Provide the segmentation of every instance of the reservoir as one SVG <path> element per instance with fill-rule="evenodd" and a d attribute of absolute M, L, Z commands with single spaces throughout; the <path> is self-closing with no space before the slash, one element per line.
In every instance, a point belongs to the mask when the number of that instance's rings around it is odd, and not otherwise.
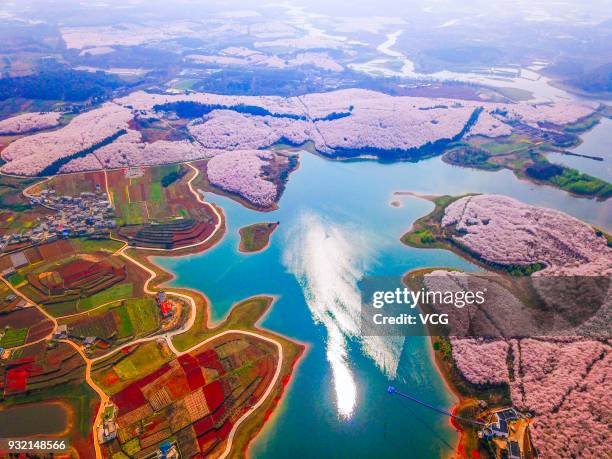
<path fill-rule="evenodd" d="M 58 403 L 49 402 L 43 403 L 17 405 L 0 411 L 0 417 L 1 435 L 3 438 L 18 437 L 27 437 L 58 434 L 62 433 L 66 429 L 68 421 L 68 414 L 63 406 Z"/>
<path fill-rule="evenodd" d="M 581 136 L 582 142 L 580 145 L 569 151 L 579 154 L 604 158 L 602 162 L 587 158 L 575 156 L 550 154 L 549 156 L 550 160 L 577 169 L 582 172 L 605 180 L 611 183 L 612 179 L 612 138 L 609 133 L 612 132 L 612 120 L 608 118 L 602 118 L 598 124 L 592 129 Z"/>
<path fill-rule="evenodd" d="M 402 274 L 414 268 L 433 266 L 446 266 L 464 269 L 477 269 L 455 254 L 442 250 L 424 250 L 404 246 L 399 239 L 415 220 L 432 210 L 434 204 L 414 197 L 393 195 L 397 191 L 410 191 L 428 194 L 457 194 L 478 192 L 506 194 L 531 204 L 558 209 L 609 230 L 612 225 L 610 204 L 574 197 L 562 191 L 519 180 L 509 171 L 486 172 L 447 165 L 438 157 L 415 163 L 386 164 L 373 161 L 334 162 L 301 151 L 299 169 L 290 176 L 278 210 L 266 213 L 249 210 L 229 199 L 207 194 L 206 199 L 222 206 L 227 218 L 227 234 L 219 244 L 204 253 L 176 258 L 157 257 L 155 262 L 178 276 L 171 285 L 199 289 L 212 301 L 212 320 L 221 320 L 234 303 L 256 294 L 274 294 L 278 298 L 260 326 L 309 344 L 309 348 L 298 365 L 281 404 L 249 449 L 251 456 L 316 458 L 329 457 L 330 451 L 337 451 L 341 457 L 362 457 L 373 452 L 379 457 L 396 457 L 399 450 L 411 457 L 439 457 L 451 454 L 458 438 L 446 417 L 386 393 L 389 384 L 432 405 L 447 409 L 456 401 L 435 367 L 428 338 L 367 338 L 360 335 L 358 281 L 363 275 L 391 276 L 399 280 Z M 268 248 L 261 253 L 245 254 L 238 251 L 240 226 L 267 221 L 280 222 Z M 400 207 L 389 205 L 393 201 L 400 201 Z"/>

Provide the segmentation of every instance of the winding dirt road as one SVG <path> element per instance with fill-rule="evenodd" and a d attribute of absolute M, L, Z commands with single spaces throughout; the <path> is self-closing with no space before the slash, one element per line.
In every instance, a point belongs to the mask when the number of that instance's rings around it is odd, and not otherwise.
<path fill-rule="evenodd" d="M 278 351 L 277 365 L 271 382 L 264 393 L 254 405 L 236 421 L 228 437 L 225 449 L 219 457 L 223 459 L 229 456 L 235 435 L 240 425 L 255 411 L 264 403 L 274 389 L 280 376 L 284 356 L 281 343 L 264 335 L 244 330 L 226 330 L 202 341 L 183 351 L 179 351 L 172 342 L 172 338 L 191 329 L 195 322 L 197 305 L 193 297 L 177 291 L 164 290 L 167 295 L 178 297 L 187 302 L 190 306 L 189 317 L 185 324 L 180 328 L 161 334 L 157 334 L 131 341 L 103 355 L 92 359 L 85 354 L 83 347 L 70 340 L 59 340 L 72 346 L 81 356 L 86 363 L 85 378 L 88 383 L 101 399 L 92 427 L 96 458 L 102 459 L 101 447 L 97 437 L 97 426 L 101 424 L 103 411 L 110 399 L 106 393 L 94 382 L 91 376 L 92 365 L 97 361 L 104 359 L 126 347 L 163 338 L 171 351 L 178 357 L 228 334 L 240 334 L 254 337 L 266 341 L 275 345 Z M 114 239 L 125 244 L 112 255 L 120 256 L 147 272 L 149 276 L 143 285 L 143 291 L 150 296 L 158 292 L 150 288 L 150 284 L 157 277 L 157 273 L 125 252 L 130 249 L 149 251 L 169 252 L 196 247 L 206 243 L 221 229 L 223 218 L 215 206 L 203 200 L 199 192 L 193 188 L 192 184 L 200 171 L 190 163 L 185 163 L 195 172 L 187 184 L 190 191 L 195 197 L 198 202 L 209 207 L 216 216 L 217 220 L 214 230 L 209 236 L 200 242 L 172 249 L 149 248 L 143 247 L 129 247 L 126 241 L 115 238 Z M 51 315 L 41 306 L 34 302 L 11 285 L 7 280 L 0 276 L 1 280 L 16 294 L 41 311 L 54 325 L 51 333 L 41 340 L 46 340 L 52 337 L 58 326 L 57 318 Z M 108 199 L 112 198 L 106 180 Z M 73 315 L 78 315 L 92 311 L 84 311 Z"/>

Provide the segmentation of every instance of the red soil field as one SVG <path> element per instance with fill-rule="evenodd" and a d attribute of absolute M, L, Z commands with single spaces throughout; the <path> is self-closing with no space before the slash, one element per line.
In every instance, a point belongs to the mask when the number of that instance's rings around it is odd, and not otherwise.
<path fill-rule="evenodd" d="M 60 275 L 64 282 L 65 287 L 70 288 L 81 283 L 87 278 L 99 277 L 107 274 L 112 275 L 121 279 L 125 278 L 126 272 L 125 266 L 121 264 L 112 264 L 106 260 L 94 261 L 83 259 L 78 259 L 60 267 L 57 271 Z"/>
<path fill-rule="evenodd" d="M 92 171 L 90 172 L 86 172 L 73 174 L 69 174 L 56 176 L 49 188 L 55 189 L 57 194 L 62 195 L 70 195 L 74 196 L 84 191 L 90 192 L 103 191 L 105 190 L 105 179 L 103 171 Z M 100 190 L 95 186 L 99 184 Z"/>
<path fill-rule="evenodd" d="M 40 254 L 41 258 L 47 260 L 60 257 L 66 257 L 70 255 L 75 253 L 74 249 L 70 242 L 66 240 L 61 239 L 54 242 L 47 244 L 42 245 L 37 247 Z"/>
<path fill-rule="evenodd" d="M 29 307 L 17 310 L 5 315 L 0 315 L 0 329 L 8 326 L 12 328 L 21 328 L 30 327 L 44 321 L 50 322 L 52 329 L 52 324 L 36 307 Z"/>
<path fill-rule="evenodd" d="M 213 349 L 209 349 L 195 355 L 196 360 L 200 366 L 217 370 L 221 376 L 222 375 L 225 374 L 225 370 L 221 364 L 218 355 Z"/>
<path fill-rule="evenodd" d="M 179 357 L 178 359 L 185 373 L 190 390 L 194 390 L 204 385 L 205 383 L 204 377 L 201 369 L 196 359 L 192 355 L 186 354 Z"/>
<path fill-rule="evenodd" d="M 111 386 L 115 384 L 119 381 L 119 377 L 117 375 L 114 371 L 111 371 L 106 374 L 104 381 L 105 386 Z"/>
<path fill-rule="evenodd" d="M 0 383 L 4 389 L 5 395 L 20 393 L 29 389 L 30 383 L 40 386 L 42 383 L 53 386 L 75 381 L 81 381 L 83 374 L 82 369 L 85 365 L 80 355 L 70 346 L 66 344 L 60 344 L 53 348 L 47 348 L 46 343 L 25 347 L 22 353 L 23 357 L 18 359 L 10 360 L 0 369 Z"/>
<path fill-rule="evenodd" d="M 195 422 L 193 426 L 196 436 L 200 436 L 212 429 L 214 425 L 214 420 L 213 422 L 212 416 L 209 415 Z"/>
<path fill-rule="evenodd" d="M 210 411 L 213 412 L 223 403 L 225 397 L 222 385 L 220 380 L 216 380 L 211 383 L 203 387 L 204 394 Z"/>
<path fill-rule="evenodd" d="M 27 378 L 29 375 L 32 367 L 32 363 L 27 363 L 8 370 L 6 373 L 4 391 L 5 395 L 10 393 L 19 392 L 25 391 L 27 386 Z"/>
<path fill-rule="evenodd" d="M 47 336 L 52 332 L 53 328 L 53 324 L 49 319 L 45 319 L 35 323 L 35 325 L 31 326 L 28 332 L 25 344 L 30 343 L 38 340 L 43 338 Z"/>
<path fill-rule="evenodd" d="M 147 403 L 145 398 L 141 392 L 139 383 L 137 382 L 131 384 L 116 394 L 112 396 L 113 403 L 120 407 L 121 414 L 127 413 Z"/>
<path fill-rule="evenodd" d="M 167 380 L 166 387 L 169 391 L 171 395 L 174 399 L 178 399 L 186 395 L 190 392 L 190 388 L 185 378 L 178 377 Z"/>

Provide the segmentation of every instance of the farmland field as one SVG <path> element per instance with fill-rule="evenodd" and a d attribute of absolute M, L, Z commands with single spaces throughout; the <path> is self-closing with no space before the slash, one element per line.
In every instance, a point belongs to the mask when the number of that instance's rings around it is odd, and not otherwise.
<path fill-rule="evenodd" d="M 76 196 L 83 192 L 88 192 L 105 191 L 105 178 L 103 172 L 98 171 L 96 172 L 84 172 L 73 174 L 56 176 L 48 182 L 41 184 L 41 187 L 48 189 L 54 189 L 58 195 L 63 195 Z"/>
<path fill-rule="evenodd" d="M 93 239 L 77 238 L 70 241 L 75 248 L 79 252 L 93 252 L 104 251 L 112 253 L 122 247 L 122 243 L 114 240 L 108 239 Z"/>
<path fill-rule="evenodd" d="M 109 346 L 114 344 L 116 339 L 120 343 L 127 338 L 147 335 L 157 330 L 160 324 L 158 307 L 154 299 L 149 297 L 141 298 L 124 299 L 116 301 L 94 310 L 60 320 L 61 323 L 68 325 L 71 335 L 83 337 L 90 336 L 95 336 L 106 340 Z"/>
<path fill-rule="evenodd" d="M 141 224 L 145 221 L 145 217 L 142 215 L 145 211 L 143 204 L 138 202 L 128 202 L 119 204 L 119 213 L 120 217 L 119 222 L 120 225 L 137 225 Z"/>
<path fill-rule="evenodd" d="M 126 177 L 123 171 L 109 171 L 109 184 L 117 213 L 120 219 L 120 225 L 138 225 L 161 219 L 167 219 L 181 215 L 172 201 L 177 197 L 177 187 L 180 188 L 178 195 L 188 193 L 178 181 L 163 187 L 162 180 L 172 174 L 179 176 L 187 171 L 187 167 L 179 165 L 169 165 L 143 169 L 141 177 Z M 180 172 L 183 168 L 184 172 Z"/>
<path fill-rule="evenodd" d="M 115 285 L 92 296 L 79 300 L 77 306 L 77 311 L 86 311 L 88 310 L 109 302 L 132 297 L 134 289 L 132 283 L 128 282 Z"/>
<path fill-rule="evenodd" d="M 503 138 L 495 141 L 487 141 L 487 139 L 482 139 L 481 141 L 475 142 L 482 148 L 488 151 L 493 155 L 502 155 L 510 153 L 519 153 L 533 146 L 532 142 L 528 139 L 520 137 L 516 135 L 512 135 L 507 138 Z"/>
<path fill-rule="evenodd" d="M 25 341 L 28 333 L 28 328 L 17 328 L 19 329 L 12 328 L 8 328 L 4 330 L 4 334 L 0 340 L 0 347 L 7 348 L 14 347 L 22 345 Z"/>
<path fill-rule="evenodd" d="M 24 275 L 18 272 L 13 274 L 8 278 L 8 279 L 11 284 L 15 287 L 17 287 L 24 283 L 26 279 Z"/>
<path fill-rule="evenodd" d="M 119 337 L 138 336 L 145 335 L 154 331 L 158 328 L 160 324 L 158 307 L 154 299 L 149 297 L 139 298 L 125 300 L 122 305 L 113 309 L 118 325 L 118 329 Z"/>
<path fill-rule="evenodd" d="M 68 324 L 71 336 L 76 336 L 82 339 L 91 336 L 106 339 L 111 338 L 116 332 L 116 325 L 111 313 L 101 313 L 90 316 L 86 315 L 78 319 L 66 322 Z"/>
<path fill-rule="evenodd" d="M 188 166 L 175 164 L 142 169 L 140 177 L 127 177 L 119 171 L 109 172 L 109 181 L 113 196 L 119 224 L 118 235 L 132 245 L 170 249 L 192 244 L 209 236 L 212 232 L 217 217 L 211 212 L 208 206 L 203 206 L 195 200 L 187 186 L 187 182 L 193 173 Z"/>
<path fill-rule="evenodd" d="M 112 399 L 118 410 L 117 418 L 119 423 L 138 435 L 123 435 L 104 448 L 121 449 L 124 454 L 133 454 L 158 442 L 176 435 L 182 451 L 199 451 L 205 455 L 213 455 L 221 450 L 233 425 L 265 392 L 272 379 L 277 357 L 277 351 L 273 344 L 260 339 L 239 334 L 229 334 L 170 361 L 160 360 L 158 347 L 154 343 L 146 344 L 95 377 L 104 381 L 113 381 L 113 374 L 125 381 L 108 390 L 113 394 Z M 158 361 L 155 367 L 148 367 L 143 354 Z"/>
<path fill-rule="evenodd" d="M 36 183 L 36 179 L 11 177 L 2 175 L 0 178 L 0 235 L 16 232 L 20 232 L 33 226 L 37 219 L 50 213 L 46 209 L 36 206 L 32 206 L 27 198 L 21 193 L 24 189 Z"/>
<path fill-rule="evenodd" d="M 0 282 L 0 313 L 8 312 L 14 309 L 21 300 L 22 299 L 13 294 L 9 288 L 4 282 Z"/>
<path fill-rule="evenodd" d="M 125 307 L 127 311 L 135 335 L 142 335 L 153 331 L 159 327 L 159 311 L 155 300 L 149 296 L 144 298 L 132 299 L 126 301 Z"/>
<path fill-rule="evenodd" d="M 132 353 L 115 365 L 114 370 L 121 380 L 126 381 L 136 378 L 162 366 L 166 362 L 170 360 L 169 354 L 166 348 L 161 347 L 157 342 L 148 342 L 140 346 Z"/>
<path fill-rule="evenodd" d="M 61 254 L 45 259 L 43 263 L 32 264 L 20 269 L 18 275 L 23 276 L 24 280 L 20 287 L 22 291 L 36 302 L 47 305 L 73 302 L 75 311 L 79 306 L 78 301 L 85 300 L 84 308 L 89 309 L 105 302 L 113 300 L 124 294 L 129 287 L 117 292 L 112 287 L 125 280 L 127 273 L 125 265 L 118 258 L 110 257 L 108 252 L 90 252 L 79 256 L 71 255 L 63 258 Z"/>
<path fill-rule="evenodd" d="M 162 189 L 161 184 L 157 182 L 154 182 L 150 184 L 149 196 L 149 200 L 154 202 L 158 202 L 162 200 Z"/>
<path fill-rule="evenodd" d="M 189 245 L 207 236 L 212 232 L 216 217 L 207 206 L 203 206 L 192 198 L 192 194 L 186 185 L 193 172 L 187 165 L 172 164 L 146 168 L 109 170 L 105 173 L 95 172 L 88 172 L 64 176 L 56 176 L 40 185 L 40 189 L 54 189 L 57 193 L 74 196 L 81 192 L 107 190 L 115 212 L 115 221 L 119 227 L 118 236 L 132 244 L 143 246 L 169 248 L 184 245 Z M 79 185 L 74 185 L 71 181 L 82 181 Z M 84 249 L 87 250 L 86 244 L 82 243 Z M 95 241 L 90 246 L 95 247 Z"/>
<path fill-rule="evenodd" d="M 0 342 L 0 347 L 8 348 L 18 346 L 36 341 L 50 334 L 53 328 L 53 323 L 49 320 L 35 307 L 28 307 L 13 310 L 7 313 L 0 315 L 0 336 L 4 330 L 4 335 Z"/>

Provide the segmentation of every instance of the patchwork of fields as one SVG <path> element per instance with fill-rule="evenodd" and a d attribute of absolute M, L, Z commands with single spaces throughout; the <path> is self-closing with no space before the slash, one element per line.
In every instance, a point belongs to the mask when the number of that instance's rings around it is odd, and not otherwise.
<path fill-rule="evenodd" d="M 110 457 L 122 453 L 142 457 L 155 451 L 158 443 L 171 439 L 176 442 L 181 452 L 188 457 L 198 454 L 215 455 L 222 451 L 233 425 L 263 394 L 272 381 L 275 367 L 276 351 L 274 345 L 260 339 L 238 334 L 229 334 L 215 341 L 213 345 L 205 345 L 177 358 L 168 359 L 168 350 L 156 343 L 149 343 L 123 353 L 118 353 L 96 365 L 93 378 L 112 395 L 112 401 L 117 407 L 116 421 L 118 430 L 117 439 L 105 444 L 105 452 Z"/>

